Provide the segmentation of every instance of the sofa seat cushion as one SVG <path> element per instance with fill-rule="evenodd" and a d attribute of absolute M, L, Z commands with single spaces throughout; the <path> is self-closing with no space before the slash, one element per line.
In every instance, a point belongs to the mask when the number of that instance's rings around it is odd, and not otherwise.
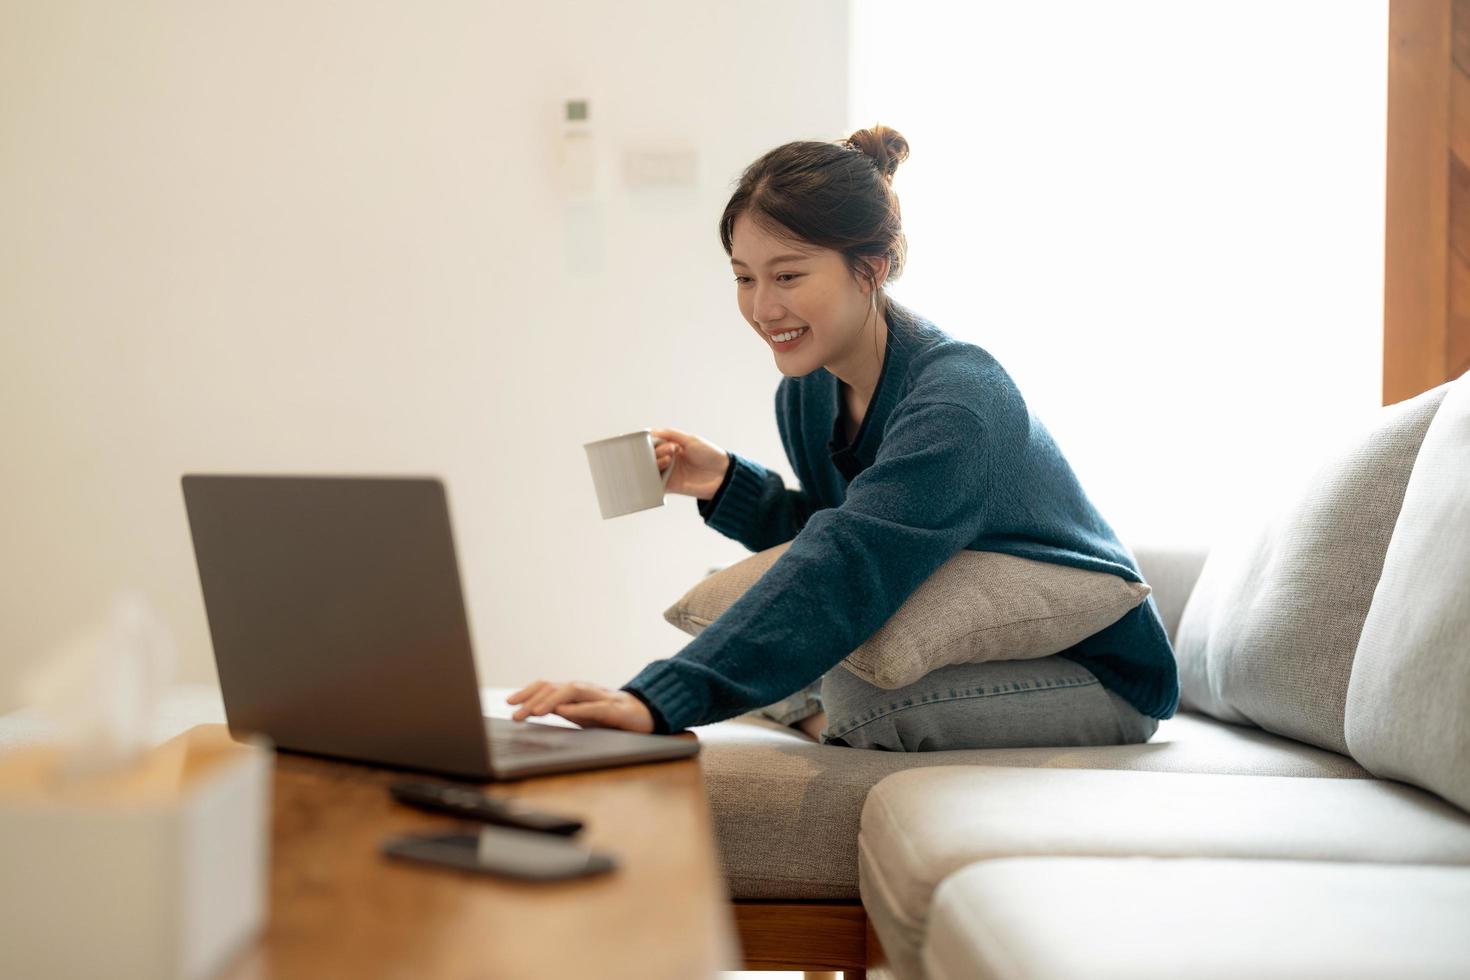
<path fill-rule="evenodd" d="M 961 764 L 1255 774 L 1259 775 L 1369 778 L 1371 774 L 1346 757 L 1248 727 L 1226 724 L 1199 714 L 1182 713 L 1162 722 L 1149 743 L 1119 746 L 1023 748 L 914 753 L 889 753 L 818 744 L 798 731 L 752 714 L 694 729 L 701 742 L 701 760 L 728 884 L 734 898 L 855 900 L 859 897 L 857 847 L 859 819 L 868 790 L 886 776 L 907 769 Z"/>
<path fill-rule="evenodd" d="M 872 787 L 863 809 L 859 839 L 859 891 L 869 918 L 894 964 L 915 963 L 925 933 L 934 890 L 948 875 L 979 860 L 1017 856 L 1200 857 L 1470 865 L 1470 815 L 1417 788 L 1387 780 L 1286 778 L 1244 775 L 952 766 L 898 772 Z"/>
<path fill-rule="evenodd" d="M 938 888 L 921 962 L 928 980 L 1049 980 L 1078 977 L 1148 980 L 1180 977 L 1325 978 L 1463 978 L 1470 961 L 1470 868 L 1370 865 L 1350 863 L 1183 859 L 1019 858 L 976 863 L 948 877 Z"/>

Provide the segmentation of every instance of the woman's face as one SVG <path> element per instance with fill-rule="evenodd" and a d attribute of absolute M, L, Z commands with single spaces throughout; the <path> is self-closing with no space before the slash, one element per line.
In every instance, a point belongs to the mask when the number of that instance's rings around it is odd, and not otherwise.
<path fill-rule="evenodd" d="M 874 319 L 869 289 L 849 272 L 839 251 L 776 238 L 747 216 L 741 213 L 732 226 L 731 264 L 736 278 L 738 303 L 745 319 L 773 352 L 778 369 L 787 376 L 804 376 L 819 367 L 852 361 L 866 322 Z"/>

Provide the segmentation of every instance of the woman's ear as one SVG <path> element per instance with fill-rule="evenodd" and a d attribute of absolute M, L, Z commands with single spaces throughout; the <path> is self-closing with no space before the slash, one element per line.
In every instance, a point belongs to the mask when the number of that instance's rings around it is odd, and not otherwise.
<path fill-rule="evenodd" d="M 886 281 L 891 259 L 887 255 L 880 258 L 866 258 L 862 260 L 872 274 L 872 281 L 862 280 L 859 286 L 864 294 L 869 293 Z"/>

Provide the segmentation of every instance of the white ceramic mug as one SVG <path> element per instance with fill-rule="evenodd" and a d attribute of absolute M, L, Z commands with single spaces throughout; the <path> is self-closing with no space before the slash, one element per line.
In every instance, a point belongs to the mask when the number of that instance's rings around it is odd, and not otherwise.
<path fill-rule="evenodd" d="M 672 464 L 660 474 L 653 448 L 666 440 L 652 435 L 651 430 L 645 429 L 584 444 L 592 474 L 603 520 L 663 505 L 666 486 L 673 469 Z"/>

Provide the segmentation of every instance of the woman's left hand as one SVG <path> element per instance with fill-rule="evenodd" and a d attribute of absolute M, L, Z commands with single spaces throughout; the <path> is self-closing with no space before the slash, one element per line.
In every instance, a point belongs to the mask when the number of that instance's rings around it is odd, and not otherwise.
<path fill-rule="evenodd" d="M 520 721 L 528 717 L 553 713 L 584 727 L 608 727 L 643 733 L 653 733 L 654 720 L 645 704 L 627 691 L 609 689 L 591 683 L 577 682 L 558 683 L 539 680 L 508 696 L 507 703 L 523 705 L 513 714 L 513 720 Z"/>

